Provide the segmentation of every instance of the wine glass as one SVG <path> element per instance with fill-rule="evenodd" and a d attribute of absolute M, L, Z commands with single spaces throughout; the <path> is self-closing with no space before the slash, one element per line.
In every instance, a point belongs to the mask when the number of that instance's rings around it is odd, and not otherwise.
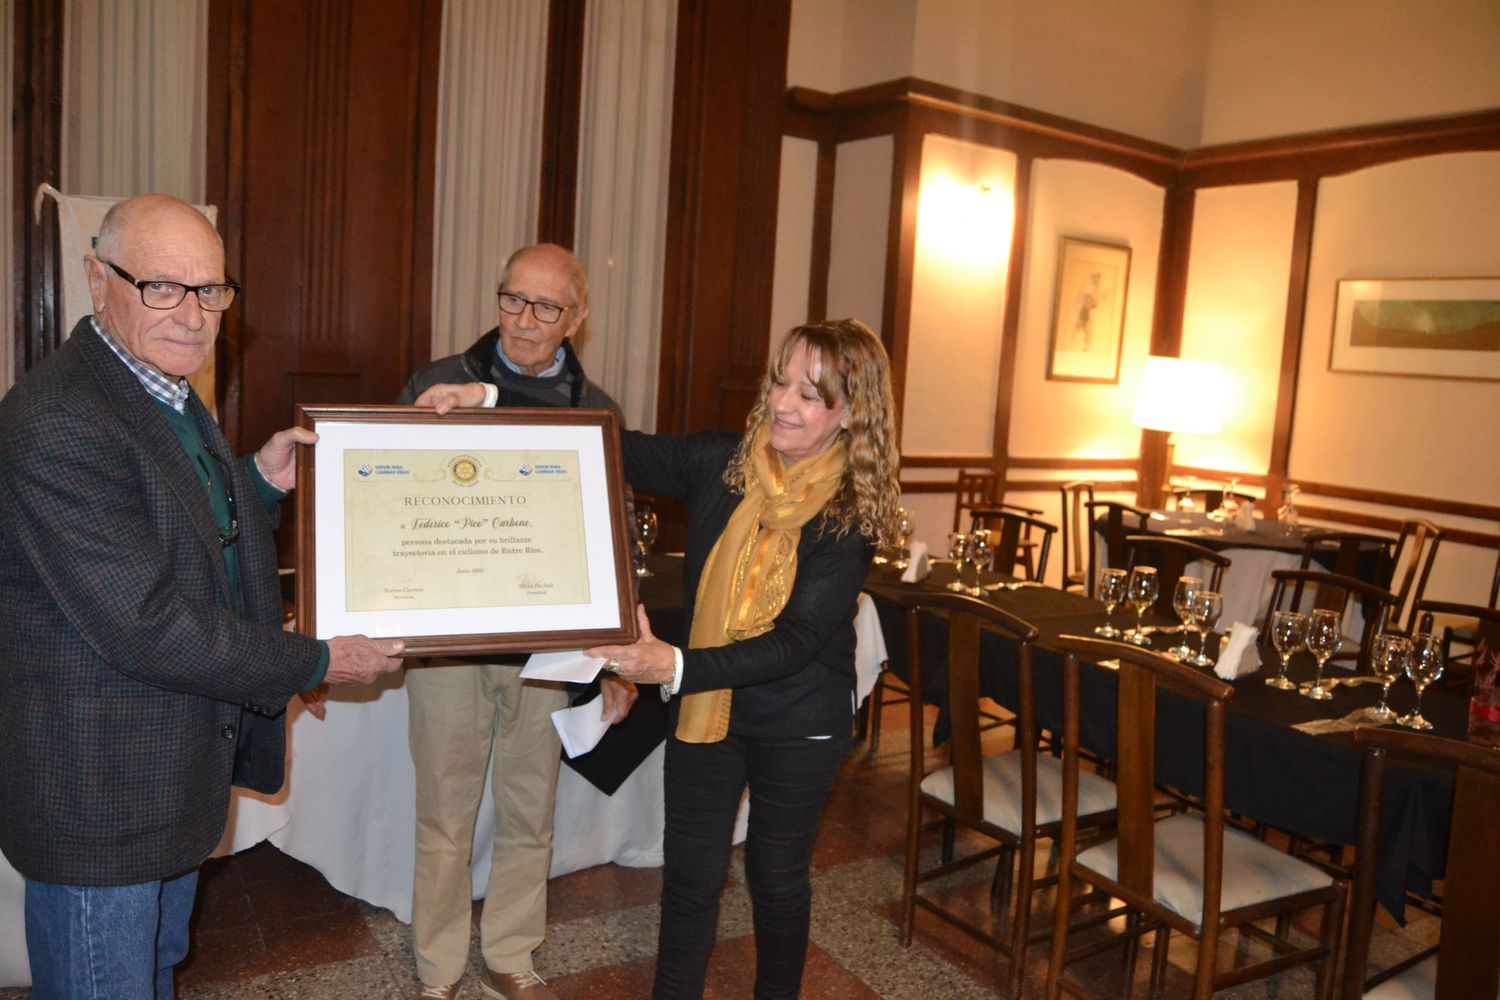
<path fill-rule="evenodd" d="M 1290 657 L 1297 651 L 1305 646 L 1308 637 L 1309 621 L 1305 614 L 1287 610 L 1278 610 L 1273 613 L 1271 628 L 1272 643 L 1280 658 L 1280 668 L 1278 674 L 1265 680 L 1266 685 L 1285 690 L 1295 690 L 1297 685 L 1286 676 Z"/>
<path fill-rule="evenodd" d="M 1387 706 L 1388 693 L 1392 685 L 1403 673 L 1412 651 L 1412 641 L 1399 633 L 1382 632 L 1372 642 L 1371 662 L 1372 672 L 1381 682 L 1382 688 L 1379 704 L 1370 712 L 1373 717 L 1382 721 L 1391 721 L 1397 714 Z"/>
<path fill-rule="evenodd" d="M 1410 654 L 1405 660 L 1405 672 L 1416 688 L 1417 702 L 1411 713 L 1397 720 L 1400 725 L 1422 731 L 1434 729 L 1433 724 L 1424 718 L 1421 713 L 1422 694 L 1427 686 L 1441 676 L 1444 668 L 1441 637 L 1426 633 L 1418 633 L 1412 637 Z"/>
<path fill-rule="evenodd" d="M 955 579 L 946 585 L 946 589 L 959 593 L 967 593 L 967 586 L 962 582 L 963 568 L 968 557 L 969 545 L 970 541 L 969 536 L 961 532 L 953 532 L 949 534 L 950 544 L 948 555 L 949 560 L 953 562 L 955 569 Z"/>
<path fill-rule="evenodd" d="M 649 507 L 643 505 L 635 508 L 634 519 L 636 538 L 636 549 L 638 556 L 635 572 L 638 577 L 649 577 L 654 575 L 647 564 L 647 558 L 658 536 L 658 518 L 656 512 Z"/>
<path fill-rule="evenodd" d="M 1188 663 L 1201 667 L 1212 667 L 1216 662 L 1206 655 L 1206 639 L 1221 616 L 1223 608 L 1222 596 L 1217 592 L 1200 589 L 1189 606 L 1189 610 L 1200 637 L 1198 654 Z"/>
<path fill-rule="evenodd" d="M 1306 648 L 1316 657 L 1317 668 L 1313 681 L 1302 689 L 1301 693 L 1312 700 L 1331 700 L 1332 693 L 1321 684 L 1326 661 L 1338 650 L 1342 640 L 1342 617 L 1339 612 L 1327 609 L 1315 609 L 1310 615 Z"/>
<path fill-rule="evenodd" d="M 1094 629 L 1094 633 L 1102 637 L 1114 639 L 1121 638 L 1124 634 L 1112 625 L 1112 615 L 1114 610 L 1125 598 L 1127 587 L 1127 573 L 1124 569 L 1105 568 L 1100 571 L 1098 586 L 1098 595 L 1106 610 L 1106 623 Z"/>
<path fill-rule="evenodd" d="M 976 529 L 970 532 L 967 560 L 972 572 L 972 582 L 965 591 L 971 596 L 978 597 L 983 595 L 981 584 L 981 569 L 988 567 L 992 557 L 991 552 L 990 531 L 981 529 Z"/>
<path fill-rule="evenodd" d="M 1200 578 L 1189 576 L 1182 576 L 1178 580 L 1173 592 L 1173 608 L 1183 625 L 1183 634 L 1179 645 L 1167 651 L 1185 663 L 1194 653 L 1188 643 L 1188 631 L 1191 627 L 1192 617 L 1190 611 L 1191 600 L 1204 588 L 1204 581 Z"/>
<path fill-rule="evenodd" d="M 1125 641 L 1142 646 L 1148 646 L 1150 641 L 1143 625 L 1144 611 L 1154 603 L 1159 593 L 1157 571 L 1154 567 L 1140 566 L 1132 569 L 1127 582 L 1126 601 L 1136 610 L 1137 620 L 1134 629 L 1128 630 L 1125 636 Z"/>
<path fill-rule="evenodd" d="M 912 512 L 902 506 L 897 512 L 898 516 L 898 550 L 893 564 L 894 568 L 904 570 L 910 566 L 910 544 L 914 531 L 914 520 Z"/>

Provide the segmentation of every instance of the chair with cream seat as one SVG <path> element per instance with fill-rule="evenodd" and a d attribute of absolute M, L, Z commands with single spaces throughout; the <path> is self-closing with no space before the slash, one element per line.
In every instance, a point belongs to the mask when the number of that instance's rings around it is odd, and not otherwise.
<path fill-rule="evenodd" d="M 1086 504 L 1094 503 L 1094 483 L 1080 479 L 1059 486 L 1062 572 L 1061 590 L 1086 594 L 1091 589 L 1088 580 L 1090 570 L 1088 558 L 1093 549 L 1093 526 L 1088 521 Z"/>
<path fill-rule="evenodd" d="M 1428 734 L 1385 728 L 1361 727 L 1353 738 L 1364 754 L 1353 891 L 1341 997 L 1346 1000 L 1481 1000 L 1500 997 L 1500 955 L 1496 928 L 1500 921 L 1500 851 L 1496 850 L 1494 823 L 1500 812 L 1500 753 L 1492 748 Z M 1375 888 L 1385 771 L 1388 758 L 1399 758 L 1422 765 L 1455 769 L 1454 795 L 1444 878 L 1443 915 L 1437 946 L 1370 977 L 1367 967 L 1375 910 Z"/>
<path fill-rule="evenodd" d="M 1032 932 L 1030 921 L 1034 889 L 1052 879 L 1035 879 L 1037 839 L 1056 836 L 1060 818 L 1061 760 L 1037 752 L 1032 649 L 1037 628 L 985 601 L 951 593 L 927 593 L 890 588 L 881 592 L 906 609 L 910 675 L 915 690 L 921 686 L 924 670 L 918 637 L 923 616 L 946 616 L 948 630 L 947 699 L 951 728 L 948 762 L 932 765 L 925 747 L 922 706 L 914 701 L 911 711 L 911 760 L 906 861 L 902 895 L 901 942 L 910 944 L 916 906 L 921 906 L 1009 956 L 1008 978 L 1013 996 L 1021 996 L 1027 944 L 1046 939 L 1048 931 Z M 1014 649 L 1018 698 L 1014 749 L 986 756 L 982 752 L 979 673 L 982 634 L 991 631 Z M 993 931 L 944 906 L 944 896 L 919 892 L 923 883 L 998 855 L 999 860 L 991 885 L 990 908 L 996 924 Z M 953 860 L 946 856 L 933 868 L 920 869 L 920 845 L 924 812 L 990 839 L 997 845 Z M 1114 806 L 1114 785 L 1089 771 L 1080 772 L 1077 799 L 1083 823 L 1095 825 L 1108 817 Z"/>
<path fill-rule="evenodd" d="M 1064 772 L 1060 875 L 1046 996 L 1051 1000 L 1079 988 L 1064 978 L 1065 964 L 1120 944 L 1125 946 L 1127 990 L 1140 937 L 1154 933 L 1150 989 L 1157 995 L 1165 978 L 1168 938 L 1173 930 L 1199 941 L 1191 996 L 1204 1000 L 1215 991 L 1278 972 L 1304 962 L 1319 963 L 1316 997 L 1331 999 L 1347 888 L 1345 882 L 1227 825 L 1224 807 L 1225 714 L 1235 690 L 1229 684 L 1163 655 L 1126 644 L 1066 635 L 1058 644 L 1064 651 Z M 1118 661 L 1117 793 L 1116 836 L 1077 853 L 1079 766 L 1077 743 L 1080 659 Z M 1157 693 L 1164 697 L 1181 696 L 1201 705 L 1203 720 L 1203 815 L 1179 813 L 1156 819 L 1155 760 Z M 1069 924 L 1077 881 L 1122 901 L 1131 911 L 1122 932 L 1068 951 Z M 1269 944 L 1276 954 L 1252 965 L 1217 969 L 1219 937 L 1230 928 Z M 1277 919 L 1274 935 L 1254 923 L 1321 907 L 1319 942 L 1304 948 L 1280 934 L 1284 921 Z"/>

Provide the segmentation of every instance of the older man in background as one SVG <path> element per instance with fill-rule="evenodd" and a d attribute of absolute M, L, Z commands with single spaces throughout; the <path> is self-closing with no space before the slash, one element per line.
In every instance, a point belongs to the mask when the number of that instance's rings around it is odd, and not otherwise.
<path fill-rule="evenodd" d="M 278 432 L 255 456 L 238 461 L 186 378 L 204 363 L 239 287 L 225 277 L 223 243 L 204 216 L 175 197 L 147 195 L 120 202 L 107 215 L 86 266 L 94 313 L 0 402 L 0 800 L 0 849 L 25 878 L 26 933 L 35 997 L 172 997 L 174 966 L 185 956 L 199 866 L 223 835 L 231 783 L 273 793 L 283 784 L 285 705 L 293 694 L 320 684 L 365 683 L 399 666 L 400 642 L 341 636 L 324 642 L 283 631 L 273 531 L 276 507 L 295 480 L 295 448 L 317 437 L 298 428 Z"/>
<path fill-rule="evenodd" d="M 483 993 L 496 1000 L 545 1000 L 554 996 L 534 970 L 532 953 L 543 941 L 546 924 L 546 889 L 551 859 L 553 810 L 561 748 L 549 716 L 568 702 L 563 686 L 522 681 L 523 656 L 434 661 L 407 671 L 411 751 L 416 773 L 416 848 L 413 917 L 414 949 L 422 997 L 452 1000 L 468 963 L 471 912 L 470 865 L 474 829 L 492 744 L 496 746 L 493 796 L 497 815 L 490 873 L 480 924 Z M 499 324 L 463 353 L 440 359 L 412 376 L 399 401 L 447 410 L 454 405 L 620 409 L 586 377 L 571 344 L 589 314 L 586 272 L 570 252 L 553 244 L 541 244 L 518 249 L 505 264 L 498 291 Z M 610 675 L 602 683 L 605 718 L 618 723 L 636 698 L 634 685 Z"/>

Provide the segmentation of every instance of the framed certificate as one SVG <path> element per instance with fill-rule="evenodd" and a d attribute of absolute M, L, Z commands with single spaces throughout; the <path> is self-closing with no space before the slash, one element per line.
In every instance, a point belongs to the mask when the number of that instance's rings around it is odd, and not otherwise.
<path fill-rule="evenodd" d="M 606 410 L 528 409 L 457 409 L 440 418 L 433 410 L 401 406 L 299 407 L 298 424 L 318 432 L 319 441 L 299 456 L 297 484 L 297 629 L 318 638 L 349 634 L 405 639 L 407 656 L 456 655 L 570 649 L 635 641 L 637 635 L 616 415 Z"/>

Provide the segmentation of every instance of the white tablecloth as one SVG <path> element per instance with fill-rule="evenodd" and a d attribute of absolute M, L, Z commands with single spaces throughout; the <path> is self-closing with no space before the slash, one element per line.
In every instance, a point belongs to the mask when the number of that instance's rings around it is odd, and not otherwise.
<path fill-rule="evenodd" d="M 414 855 L 414 774 L 407 743 L 408 717 L 406 693 L 399 674 L 366 688 L 337 690 L 329 697 L 327 719 L 319 722 L 294 701 L 290 713 L 288 782 L 276 797 L 236 791 L 220 853 L 239 852 L 265 840 L 321 872 L 336 889 L 392 911 L 402 922 L 410 921 Z M 612 796 L 601 792 L 568 766 L 561 767 L 554 824 L 553 876 L 608 862 L 634 867 L 660 866 L 662 859 L 664 747 L 658 746 Z M 22 879 L 0 857 L 0 987 L 30 984 L 24 941 Z M 858 701 L 866 698 L 887 656 L 873 603 L 862 594 L 856 619 L 856 668 Z M 483 895 L 488 877 L 495 815 L 487 780 L 476 826 L 471 876 L 475 899 Z M 742 806 L 734 838 L 743 840 L 748 809 Z"/>

